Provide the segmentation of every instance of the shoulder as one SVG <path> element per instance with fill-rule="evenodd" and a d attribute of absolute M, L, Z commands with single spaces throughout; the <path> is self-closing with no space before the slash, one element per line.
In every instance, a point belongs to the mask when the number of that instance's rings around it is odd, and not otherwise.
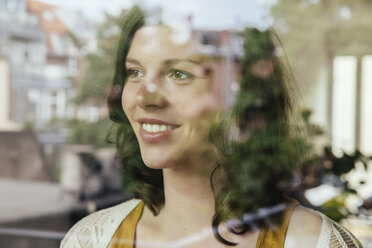
<path fill-rule="evenodd" d="M 313 248 L 324 248 L 329 247 L 332 243 L 336 247 L 340 247 L 344 248 L 353 247 L 357 248 L 362 247 L 359 241 L 344 227 L 330 219 L 320 212 L 309 209 L 302 206 L 297 206 L 292 215 L 288 228 L 285 244 L 286 248 L 292 247 Z"/>
<path fill-rule="evenodd" d="M 137 199 L 133 199 L 109 208 L 98 211 L 84 218 L 78 222 L 70 229 L 61 243 L 61 248 L 66 247 L 106 247 L 110 241 L 115 231 L 122 221 L 141 201 Z"/>

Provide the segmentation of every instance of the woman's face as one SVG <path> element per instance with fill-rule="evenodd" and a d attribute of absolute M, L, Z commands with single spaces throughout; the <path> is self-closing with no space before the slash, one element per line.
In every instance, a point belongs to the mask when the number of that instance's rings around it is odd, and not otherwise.
<path fill-rule="evenodd" d="M 173 168 L 196 162 L 201 159 L 205 159 L 213 147 L 208 140 L 208 134 L 213 121 L 216 117 L 217 113 L 223 109 L 222 85 L 219 79 L 221 78 L 218 61 L 212 59 L 200 53 L 197 42 L 192 39 L 180 42 L 175 33 L 169 27 L 163 26 L 142 27 L 136 32 L 126 59 L 127 78 L 122 95 L 122 105 L 139 142 L 142 158 L 146 165 L 151 168 Z"/>

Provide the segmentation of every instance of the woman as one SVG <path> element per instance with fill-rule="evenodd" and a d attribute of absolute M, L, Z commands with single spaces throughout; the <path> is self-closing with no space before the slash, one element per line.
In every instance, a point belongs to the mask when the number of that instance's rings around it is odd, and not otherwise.
<path fill-rule="evenodd" d="M 286 197 L 285 193 L 291 184 L 291 172 L 303 153 L 301 142 L 290 129 L 289 118 L 290 103 L 286 79 L 276 54 L 270 33 L 249 29 L 243 32 L 245 54 L 241 60 L 240 92 L 235 97 L 226 90 L 230 85 L 223 80 L 225 59 L 221 56 L 211 55 L 200 50 L 199 41 L 191 34 L 178 34 L 176 30 L 164 25 L 145 26 L 143 13 L 135 7 L 126 16 L 121 33 L 112 91 L 109 98 L 110 118 L 117 123 L 116 140 L 121 157 L 128 190 L 137 198 L 86 217 L 73 227 L 62 242 L 62 247 L 245 247 L 360 247 L 359 242 L 345 229 L 322 215 L 299 206 L 296 201 Z M 237 99 L 232 107 L 227 103 L 233 96 Z"/>

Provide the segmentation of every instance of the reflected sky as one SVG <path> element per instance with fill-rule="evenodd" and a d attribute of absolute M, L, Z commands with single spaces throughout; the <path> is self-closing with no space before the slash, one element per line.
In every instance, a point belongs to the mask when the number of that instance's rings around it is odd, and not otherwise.
<path fill-rule="evenodd" d="M 207 0 L 202 1 L 196 0 L 183 1 L 181 0 L 145 0 L 140 2 L 141 6 L 157 7 L 161 7 L 163 11 L 161 16 L 166 20 L 174 20 L 180 18 L 184 18 L 192 13 L 193 21 L 196 27 L 203 28 L 237 28 L 248 25 L 263 28 L 270 24 L 270 20 L 268 12 L 268 7 L 276 0 L 225 0 L 221 1 Z M 103 19 L 103 11 L 114 14 L 118 14 L 121 9 L 130 7 L 135 1 L 110 0 L 108 5 L 107 1 L 95 0 L 84 0 L 80 1 L 72 0 L 40 0 L 40 1 L 49 3 L 63 7 L 78 9 L 82 11 L 84 15 L 92 19 L 99 21 Z"/>

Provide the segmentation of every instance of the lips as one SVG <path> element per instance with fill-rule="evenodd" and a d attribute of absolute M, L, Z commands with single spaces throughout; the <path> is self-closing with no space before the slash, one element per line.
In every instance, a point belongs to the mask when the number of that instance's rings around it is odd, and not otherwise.
<path fill-rule="evenodd" d="M 146 142 L 150 143 L 154 143 L 159 142 L 168 138 L 172 133 L 176 129 L 180 126 L 179 125 L 171 123 L 156 119 L 144 118 L 140 118 L 137 120 L 140 124 L 140 128 L 139 133 L 141 138 Z"/>

